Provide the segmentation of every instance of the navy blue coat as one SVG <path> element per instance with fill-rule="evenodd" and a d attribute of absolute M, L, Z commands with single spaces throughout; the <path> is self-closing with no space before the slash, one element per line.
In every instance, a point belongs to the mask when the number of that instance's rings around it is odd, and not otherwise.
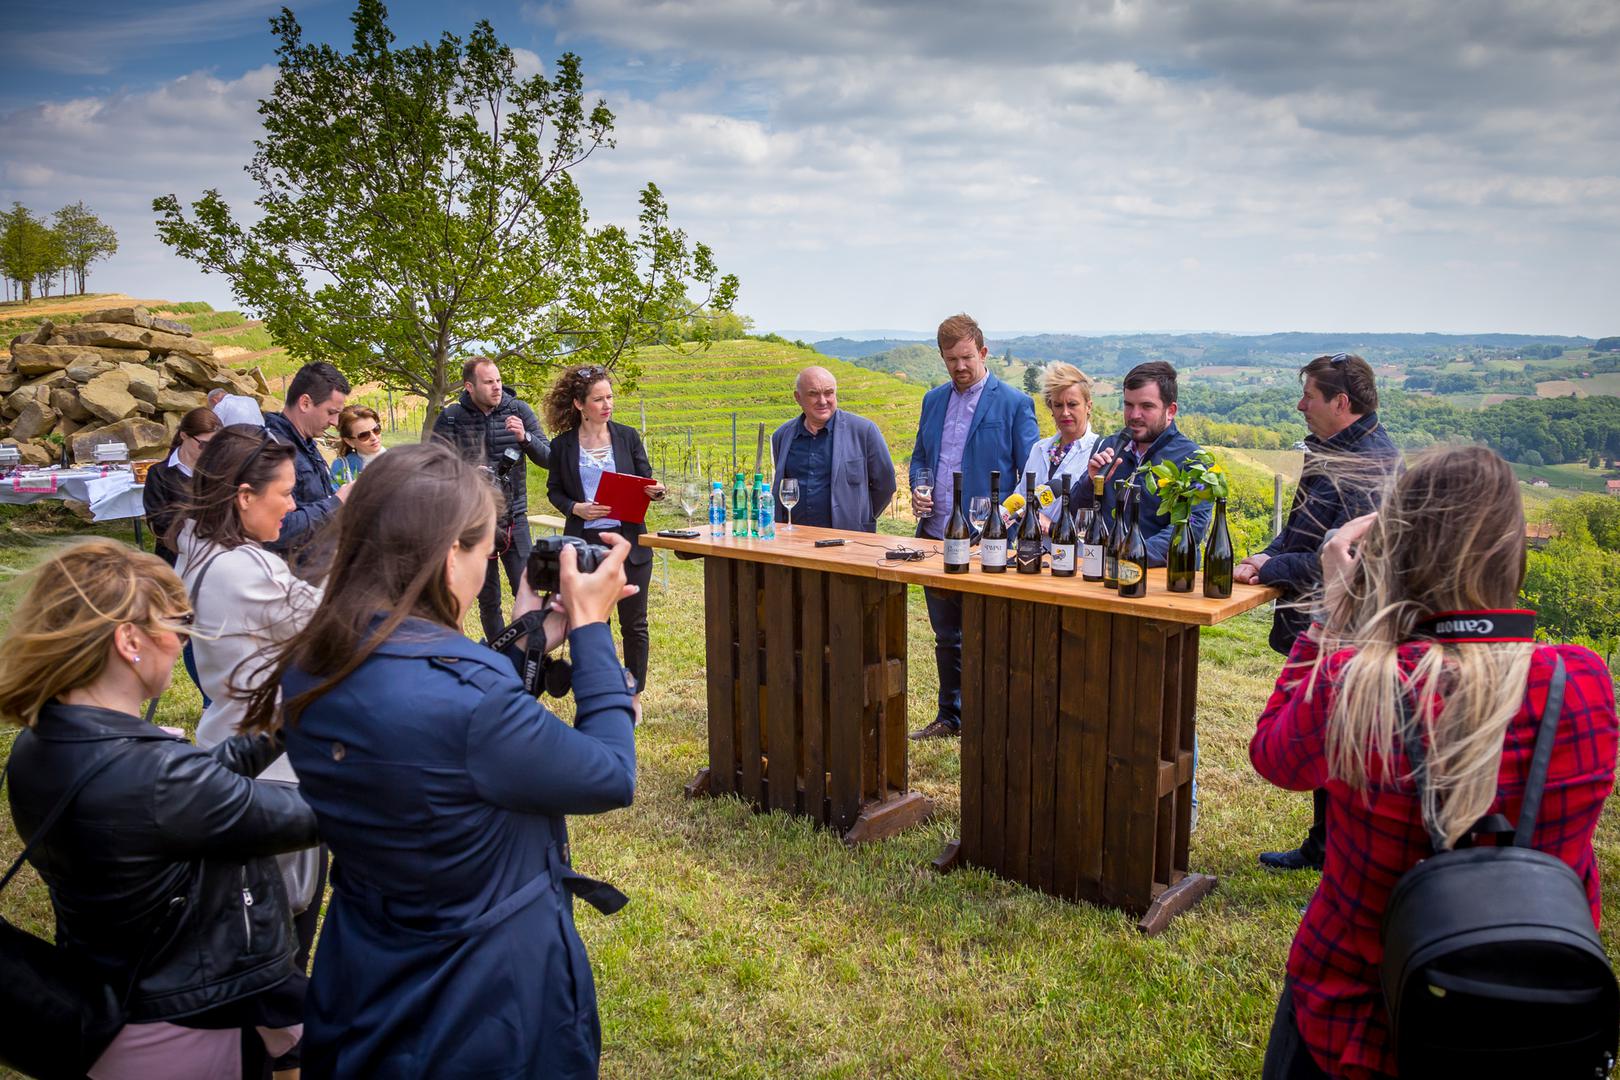
<path fill-rule="evenodd" d="M 1312 615 L 1300 605 L 1322 584 L 1319 549 L 1326 532 L 1374 509 L 1389 474 L 1401 466 L 1400 452 L 1373 412 L 1356 419 L 1342 431 L 1325 441 L 1313 435 L 1306 437 L 1305 466 L 1287 519 L 1281 532 L 1263 550 L 1270 557 L 1259 571 L 1259 583 L 1281 588 L 1283 602 L 1276 605 L 1269 644 L 1275 651 L 1288 656 L 1297 637 L 1309 627 Z"/>
<path fill-rule="evenodd" d="M 1093 449 L 1093 455 L 1111 446 L 1117 456 L 1104 475 L 1108 478 L 1102 504 L 1104 510 L 1111 513 L 1117 510 L 1113 482 L 1127 478 L 1143 465 L 1171 461 L 1180 466 L 1201 449 L 1196 442 L 1181 433 L 1172 420 L 1144 455 L 1139 455 L 1128 435 L 1117 434 L 1098 441 Z M 1135 499 L 1140 507 L 1140 533 L 1146 548 L 1148 566 L 1166 566 L 1172 531 L 1169 513 L 1160 513 L 1160 497 L 1147 489 L 1145 474 L 1134 478 Z M 1207 530 L 1213 511 L 1212 505 L 1206 502 L 1195 505 L 1188 519 L 1195 538 L 1202 538 Z"/>
<path fill-rule="evenodd" d="M 325 918 L 306 1005 L 303 1066 L 305 1077 L 444 1078 L 595 1077 L 601 1038 L 592 974 L 572 917 L 574 894 L 613 911 L 624 898 L 571 870 L 565 814 L 600 812 L 630 804 L 636 782 L 631 697 L 606 624 L 582 626 L 570 635 L 577 720 L 572 728 L 524 693 L 510 660 L 446 628 L 411 619 L 337 687 L 310 705 L 287 733 L 288 752 L 334 857 L 334 893 Z M 316 680 L 295 671 L 282 684 L 286 698 L 308 689 Z"/>
<path fill-rule="evenodd" d="M 969 425 L 961 466 L 964 504 L 989 493 L 991 471 L 1000 471 L 1002 497 L 1021 486 L 1021 470 L 1035 441 L 1041 436 L 1030 396 L 989 374 Z M 949 382 L 928 391 L 924 396 L 909 472 L 909 484 L 916 487 L 918 470 L 925 467 L 935 470 L 935 489 L 950 487 L 953 478 L 939 473 L 939 461 L 947 407 L 955 386 Z M 918 525 L 917 535 L 923 535 L 926 519 Z"/>
<path fill-rule="evenodd" d="M 305 543 L 341 506 L 329 468 L 316 445 L 315 440 L 302 436 L 282 413 L 266 413 L 265 428 L 276 440 L 294 446 L 295 483 L 293 493 L 295 508 L 284 517 L 279 538 L 264 547 L 285 557 L 296 548 Z"/>

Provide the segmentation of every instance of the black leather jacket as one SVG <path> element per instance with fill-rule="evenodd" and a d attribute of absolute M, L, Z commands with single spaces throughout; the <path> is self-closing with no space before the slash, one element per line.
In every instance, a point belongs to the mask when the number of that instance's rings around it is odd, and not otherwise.
<path fill-rule="evenodd" d="M 475 465 L 495 465 L 507 448 L 515 448 L 542 469 L 550 468 L 550 441 L 546 438 L 532 409 L 514 396 L 509 389 L 503 388 L 501 401 L 487 416 L 474 404 L 469 394 L 464 391 L 458 401 L 447 407 L 436 420 L 432 431 L 433 437 L 446 441 L 466 460 Z M 525 513 L 527 509 L 526 469 L 520 460 L 507 475 L 505 487 L 510 509 L 515 513 Z M 516 416 L 524 423 L 525 437 L 520 440 L 506 429 L 506 418 Z"/>
<path fill-rule="evenodd" d="M 11 814 L 19 834 L 27 842 L 79 772 L 109 750 L 120 759 L 92 778 L 28 858 L 47 884 L 57 918 L 56 943 L 97 964 L 119 991 L 140 968 L 126 1007 L 131 1023 L 180 1018 L 243 998 L 273 986 L 292 973 L 295 944 L 285 887 L 273 855 L 315 843 L 316 819 L 295 788 L 251 781 L 282 752 L 279 741 L 238 735 L 205 752 L 135 717 L 109 710 L 51 702 L 14 743 L 9 774 Z"/>

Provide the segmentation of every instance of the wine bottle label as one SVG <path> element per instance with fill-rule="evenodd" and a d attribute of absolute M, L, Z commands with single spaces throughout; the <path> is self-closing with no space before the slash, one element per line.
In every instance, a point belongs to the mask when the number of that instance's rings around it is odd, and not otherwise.
<path fill-rule="evenodd" d="M 1071 571 L 1075 569 L 1076 550 L 1073 544 L 1061 544 L 1053 546 L 1051 561 L 1051 568 L 1054 573 L 1061 571 Z"/>
<path fill-rule="evenodd" d="M 967 565 L 970 558 L 970 540 L 965 539 L 945 539 L 944 545 L 943 561 L 945 565 Z"/>
<path fill-rule="evenodd" d="M 1020 541 L 1017 546 L 1016 557 L 1018 564 L 1022 567 L 1039 566 L 1042 558 L 1043 552 L 1042 546 L 1039 540 L 1032 541 Z"/>
<path fill-rule="evenodd" d="M 1005 567 L 1007 560 L 1007 543 L 1004 537 L 995 539 L 986 539 L 981 542 L 980 560 L 982 566 Z"/>
<path fill-rule="evenodd" d="M 1083 574 L 1093 577 L 1103 575 L 1103 547 L 1099 544 L 1083 544 L 1082 567 Z"/>
<path fill-rule="evenodd" d="M 1118 566 L 1118 580 L 1122 586 L 1133 585 L 1142 580 L 1145 573 L 1144 568 L 1139 564 L 1128 561 L 1121 561 Z"/>

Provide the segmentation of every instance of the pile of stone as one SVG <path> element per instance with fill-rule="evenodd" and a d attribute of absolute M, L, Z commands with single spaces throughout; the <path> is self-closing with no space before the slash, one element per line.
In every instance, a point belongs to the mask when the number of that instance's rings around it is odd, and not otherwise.
<path fill-rule="evenodd" d="M 217 388 L 256 399 L 263 408 L 279 409 L 260 370 L 237 370 L 214 358 L 213 346 L 195 337 L 189 325 L 151 315 L 145 307 L 135 306 L 98 311 L 59 329 L 50 322 L 12 339 L 9 358 L 0 359 L 0 442 L 16 444 L 26 465 L 47 465 L 60 461 L 63 445 L 73 463 L 92 462 L 96 444 L 122 442 L 136 459 L 157 457 L 168 447 L 184 413 L 207 404 L 208 392 Z"/>

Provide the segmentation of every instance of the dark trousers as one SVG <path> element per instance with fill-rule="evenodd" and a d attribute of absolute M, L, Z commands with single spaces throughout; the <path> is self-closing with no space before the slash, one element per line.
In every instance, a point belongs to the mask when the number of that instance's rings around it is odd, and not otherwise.
<path fill-rule="evenodd" d="M 484 584 L 477 597 L 480 619 L 486 641 L 494 639 L 507 624 L 502 612 L 500 573 L 503 566 L 508 583 L 515 597 L 520 579 L 528 560 L 532 547 L 526 511 L 520 511 L 515 514 L 510 547 L 489 561 Z"/>
<path fill-rule="evenodd" d="M 1317 861 L 1321 861 L 1325 855 L 1326 818 L 1328 799 L 1326 789 L 1314 789 L 1313 794 L 1313 820 L 1305 839 L 1299 847 L 1302 852 Z"/>
<path fill-rule="evenodd" d="M 206 692 L 202 691 L 200 680 L 195 660 L 192 642 L 188 637 L 182 652 L 184 668 L 193 683 L 198 687 L 202 702 L 202 706 L 205 710 L 212 704 Z"/>
<path fill-rule="evenodd" d="M 935 647 L 939 686 L 937 718 L 958 729 L 961 721 L 962 647 L 962 593 L 952 590 L 940 590 L 924 587 L 926 607 L 936 640 Z"/>
<path fill-rule="evenodd" d="M 1329 1074 L 1322 1070 L 1309 1051 L 1298 1028 L 1293 1002 L 1291 980 L 1286 980 L 1276 1009 L 1265 1054 L 1261 1080 L 1329 1080 Z"/>
<path fill-rule="evenodd" d="M 618 602 L 617 609 L 620 636 L 623 643 L 624 665 L 636 679 L 638 693 L 645 690 L 650 652 L 650 639 L 648 625 L 648 596 L 654 560 L 649 559 L 646 563 L 639 565 L 627 560 L 625 567 L 628 583 L 639 587 L 636 594 Z M 603 544 L 598 531 L 586 529 L 583 538 L 592 544 Z"/>

